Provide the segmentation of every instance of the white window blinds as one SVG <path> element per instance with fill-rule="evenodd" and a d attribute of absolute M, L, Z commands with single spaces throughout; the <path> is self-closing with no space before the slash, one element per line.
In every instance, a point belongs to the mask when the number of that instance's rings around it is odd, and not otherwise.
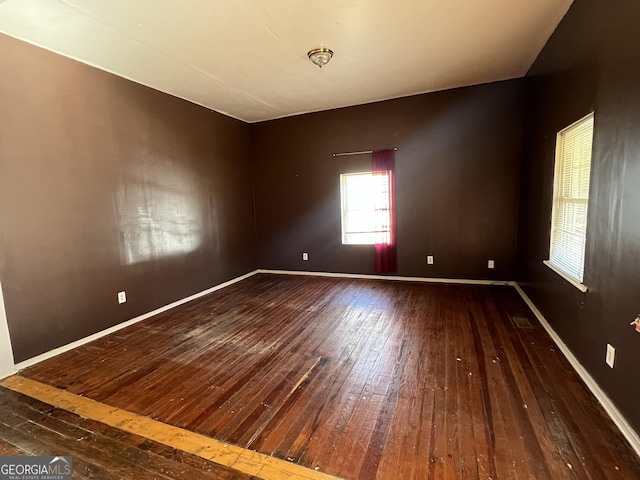
<path fill-rule="evenodd" d="M 557 138 L 554 190 L 549 263 L 563 273 L 581 284 L 583 280 L 590 172 L 594 118 L 591 114 L 558 133 Z"/>
<path fill-rule="evenodd" d="M 390 172 L 342 174 L 341 178 L 342 244 L 385 244 L 390 242 L 390 215 L 389 178 Z"/>

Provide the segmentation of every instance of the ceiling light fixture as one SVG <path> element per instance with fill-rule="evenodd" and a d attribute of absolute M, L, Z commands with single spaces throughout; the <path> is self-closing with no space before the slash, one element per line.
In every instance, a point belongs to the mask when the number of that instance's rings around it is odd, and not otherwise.
<path fill-rule="evenodd" d="M 331 59 L 333 55 L 333 51 L 327 48 L 323 47 L 319 47 L 311 50 L 308 52 L 308 56 L 311 61 L 319 67 L 321 68 L 328 63 Z"/>

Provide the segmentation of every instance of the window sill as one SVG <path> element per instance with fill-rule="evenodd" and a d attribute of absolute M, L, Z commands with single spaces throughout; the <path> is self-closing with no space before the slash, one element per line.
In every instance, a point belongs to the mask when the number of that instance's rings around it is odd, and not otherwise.
<path fill-rule="evenodd" d="M 552 264 L 549 260 L 543 260 L 543 263 L 552 270 L 576 288 L 585 294 L 588 290 L 588 287 L 578 281 L 565 273 L 557 267 Z"/>

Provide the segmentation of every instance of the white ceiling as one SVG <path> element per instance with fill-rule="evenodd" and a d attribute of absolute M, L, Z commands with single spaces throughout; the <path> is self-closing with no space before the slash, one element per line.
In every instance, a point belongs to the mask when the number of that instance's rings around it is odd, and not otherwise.
<path fill-rule="evenodd" d="M 243 120 L 251 122 L 475 84 L 519 77 L 524 75 L 574 0 L 178 0 L 0 0 L 0 31 L 121 76 Z M 307 50 L 324 45 L 336 52 L 332 61 L 321 70 L 307 59 Z"/>

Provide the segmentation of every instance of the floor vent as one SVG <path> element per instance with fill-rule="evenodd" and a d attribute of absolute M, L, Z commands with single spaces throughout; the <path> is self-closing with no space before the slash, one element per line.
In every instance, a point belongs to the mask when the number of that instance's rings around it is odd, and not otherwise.
<path fill-rule="evenodd" d="M 528 318 L 524 316 L 520 315 L 511 315 L 511 318 L 516 328 L 527 329 L 529 329 L 533 328 Z"/>

